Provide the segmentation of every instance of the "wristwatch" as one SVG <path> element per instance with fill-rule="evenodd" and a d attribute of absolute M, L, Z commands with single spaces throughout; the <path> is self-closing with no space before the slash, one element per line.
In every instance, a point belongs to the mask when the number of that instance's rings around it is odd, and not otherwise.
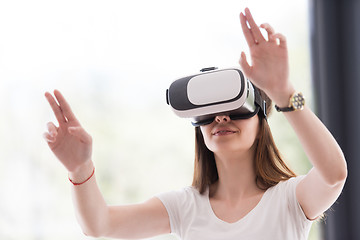
<path fill-rule="evenodd" d="M 295 92 L 290 98 L 288 107 L 281 108 L 276 105 L 275 106 L 276 110 L 279 112 L 287 112 L 301 110 L 304 108 L 305 104 L 305 99 L 302 93 L 300 92 Z"/>

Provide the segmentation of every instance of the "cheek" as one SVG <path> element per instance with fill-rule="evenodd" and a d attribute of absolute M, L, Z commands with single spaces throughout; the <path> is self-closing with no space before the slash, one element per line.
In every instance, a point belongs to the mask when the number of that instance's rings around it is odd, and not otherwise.
<path fill-rule="evenodd" d="M 248 136 L 248 138 L 254 141 L 256 141 L 259 137 L 259 126 L 256 124 L 251 124 L 250 126 L 249 124 L 246 135 Z"/>
<path fill-rule="evenodd" d="M 211 133 L 209 125 L 205 125 L 207 126 L 200 126 L 200 128 L 203 138 L 205 144 L 207 148 L 209 148 L 211 151 L 211 146 L 209 146 L 210 143 Z"/>
<path fill-rule="evenodd" d="M 208 137 L 208 128 L 205 126 L 200 126 L 200 130 L 204 139 L 204 142 Z"/>

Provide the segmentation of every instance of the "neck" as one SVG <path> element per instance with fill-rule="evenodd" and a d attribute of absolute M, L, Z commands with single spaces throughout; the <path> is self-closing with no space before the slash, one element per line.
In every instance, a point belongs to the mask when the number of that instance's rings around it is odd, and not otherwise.
<path fill-rule="evenodd" d="M 217 183 L 212 186 L 211 193 L 212 197 L 216 198 L 220 198 L 231 201 L 233 200 L 235 201 L 240 198 L 252 196 L 259 193 L 260 189 L 258 187 L 256 183 L 256 178 L 254 165 L 255 157 L 255 151 L 248 151 L 244 153 L 215 153 L 215 159 L 219 177 L 219 179 Z"/>

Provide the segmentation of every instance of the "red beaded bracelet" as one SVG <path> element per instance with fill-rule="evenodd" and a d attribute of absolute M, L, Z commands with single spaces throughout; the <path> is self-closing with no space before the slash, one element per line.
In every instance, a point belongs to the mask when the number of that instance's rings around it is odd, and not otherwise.
<path fill-rule="evenodd" d="M 68 177 L 70 182 L 74 185 L 76 186 L 81 185 L 85 183 L 89 180 L 91 179 L 94 174 L 95 170 L 95 166 L 93 169 L 92 175 L 91 173 L 90 177 L 88 177 L 85 181 L 78 183 L 72 182 L 74 181 L 69 178 L 71 177 Z"/>

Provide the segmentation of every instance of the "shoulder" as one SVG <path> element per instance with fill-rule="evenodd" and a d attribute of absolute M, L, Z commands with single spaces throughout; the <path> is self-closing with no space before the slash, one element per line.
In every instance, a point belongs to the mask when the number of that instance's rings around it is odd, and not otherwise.
<path fill-rule="evenodd" d="M 199 196 L 200 194 L 198 190 L 191 186 L 187 186 L 176 190 L 169 191 L 157 194 L 156 197 L 161 197 L 159 198 L 166 197 L 170 197 L 174 196 L 179 197 L 190 197 Z"/>
<path fill-rule="evenodd" d="M 183 208 L 188 207 L 198 200 L 204 197 L 204 195 L 201 195 L 198 190 L 191 186 L 188 186 L 183 188 L 171 191 L 161 193 L 156 195 L 156 197 L 160 199 L 167 208 L 167 206 L 178 207 Z"/>
<path fill-rule="evenodd" d="M 277 185 L 269 189 L 269 194 L 272 199 L 279 204 L 279 208 L 282 209 L 281 208 L 285 210 L 292 218 L 296 219 L 300 222 L 307 222 L 307 219 L 297 199 L 296 194 L 296 188 L 299 183 L 299 182 L 306 176 L 302 175 L 300 176 L 294 177 L 284 181 L 279 182 Z M 287 208 L 282 208 L 282 207 L 286 207 Z"/>
<path fill-rule="evenodd" d="M 267 192 L 270 198 L 282 205 L 286 204 L 290 207 L 293 208 L 297 208 L 298 202 L 296 196 L 296 188 L 298 184 L 305 176 L 296 176 L 298 177 L 293 177 L 287 180 L 285 180 L 280 182 L 276 185 L 268 189 Z"/>
<path fill-rule="evenodd" d="M 270 188 L 269 189 L 270 192 L 279 193 L 279 192 L 291 194 L 295 194 L 296 188 L 298 184 L 305 176 L 304 175 L 300 175 L 302 176 L 293 177 L 287 180 L 281 181 L 276 185 Z"/>
<path fill-rule="evenodd" d="M 180 236 L 186 224 L 189 224 L 194 217 L 194 215 L 198 215 L 198 213 L 205 204 L 206 198 L 207 195 L 201 195 L 198 190 L 193 187 L 189 186 L 177 190 L 165 192 L 159 194 L 155 196 L 162 202 L 166 209 L 168 213 L 171 228 L 171 232 L 178 234 Z"/>
<path fill-rule="evenodd" d="M 299 177 L 294 177 L 284 181 L 279 182 L 278 184 L 268 189 L 266 192 L 267 197 L 266 198 L 268 203 L 270 203 L 273 207 L 274 211 L 285 211 L 286 214 L 288 214 L 303 218 L 304 214 L 297 199 L 296 194 L 296 188 L 298 184 L 305 176 L 297 176 Z"/>

